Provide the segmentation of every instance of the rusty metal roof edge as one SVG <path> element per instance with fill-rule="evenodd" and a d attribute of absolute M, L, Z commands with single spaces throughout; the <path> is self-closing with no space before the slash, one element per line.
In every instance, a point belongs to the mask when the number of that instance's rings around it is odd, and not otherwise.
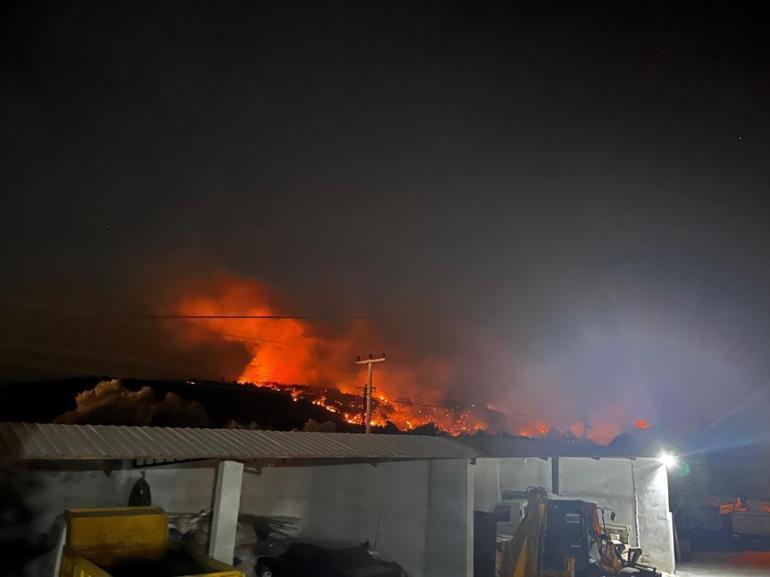
<path fill-rule="evenodd" d="M 322 459 L 354 460 L 358 459 L 383 460 L 473 459 L 482 455 L 477 449 L 448 438 L 431 436 L 351 433 L 336 433 L 231 429 L 202 429 L 105 425 L 79 425 L 44 423 L 18 423 L 0 422 L 0 458 L 24 460 L 89 460 L 177 458 L 254 460 L 265 459 L 305 460 Z"/>

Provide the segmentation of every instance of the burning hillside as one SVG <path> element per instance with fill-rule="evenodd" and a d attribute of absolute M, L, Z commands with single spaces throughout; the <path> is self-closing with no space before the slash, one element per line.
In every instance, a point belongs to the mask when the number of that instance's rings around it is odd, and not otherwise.
<path fill-rule="evenodd" d="M 387 350 L 390 360 L 377 366 L 374 380 L 373 425 L 385 426 L 389 421 L 402 430 L 411 430 L 430 423 L 451 434 L 461 434 L 484 430 L 530 436 L 544 435 L 554 428 L 578 436 L 588 436 L 600 442 L 608 442 L 623 428 L 615 421 L 592 420 L 588 431 L 584 419 L 564 422 L 542 416 L 523 399 L 513 408 L 485 402 L 483 390 L 475 391 L 479 400 L 455 401 L 448 396 L 452 384 L 463 378 L 449 355 L 437 356 L 414 353 L 401 339 L 384 336 L 379 325 L 370 319 L 240 318 L 208 318 L 212 316 L 271 316 L 283 311 L 285 304 L 262 283 L 225 275 L 204 286 L 200 286 L 176 303 L 178 314 L 188 317 L 179 324 L 168 325 L 177 338 L 191 346 L 215 342 L 241 347 L 247 357 L 238 379 L 240 383 L 288 392 L 294 400 L 307 400 L 337 415 L 350 424 L 361 424 L 363 420 L 363 387 L 365 376 L 353 362 L 357 354 L 371 350 Z M 622 413 L 620 417 L 630 424 L 635 419 Z"/>
<path fill-rule="evenodd" d="M 432 424 L 444 431 L 454 435 L 474 432 L 487 429 L 490 409 L 479 409 L 473 404 L 466 407 L 458 405 L 454 407 L 415 401 L 405 397 L 390 400 L 385 394 L 375 393 L 372 399 L 372 425 L 376 427 L 384 427 L 391 423 L 401 430 L 408 431 L 424 425 Z M 244 383 L 289 393 L 294 401 L 308 400 L 314 404 L 340 416 L 347 423 L 355 425 L 364 425 L 364 399 L 362 393 L 354 394 L 344 392 L 337 388 L 315 387 L 304 385 L 288 385 L 272 382 L 252 383 Z"/>
<path fill-rule="evenodd" d="M 335 413 L 351 424 L 363 424 L 363 378 L 353 363 L 355 346 L 380 346 L 399 351 L 392 343 L 385 343 L 368 320 L 312 321 L 293 318 L 263 319 L 223 319 L 197 318 L 185 322 L 182 337 L 193 344 L 214 339 L 237 343 L 247 350 L 250 358 L 238 379 L 241 383 L 289 392 L 294 400 L 306 399 Z M 449 378 L 452 367 L 440 358 L 418 361 L 410 370 L 397 366 L 384 366 L 376 371 L 372 424 L 383 426 L 390 422 L 405 431 L 430 423 L 453 434 L 467 433 L 487 428 L 491 421 L 501 420 L 497 412 L 486 407 L 447 401 L 441 396 L 442 384 Z M 179 304 L 178 313 L 189 316 L 226 315 L 235 314 L 253 316 L 274 315 L 276 298 L 263 284 L 227 277 L 211 293 L 186 297 Z"/>

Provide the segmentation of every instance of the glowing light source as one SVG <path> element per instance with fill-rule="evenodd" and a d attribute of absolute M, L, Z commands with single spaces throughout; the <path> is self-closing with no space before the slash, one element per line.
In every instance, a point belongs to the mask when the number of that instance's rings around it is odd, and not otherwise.
<path fill-rule="evenodd" d="M 663 451 L 658 457 L 658 461 L 663 465 L 669 470 L 674 468 L 678 465 L 679 461 L 678 457 L 671 453 Z"/>

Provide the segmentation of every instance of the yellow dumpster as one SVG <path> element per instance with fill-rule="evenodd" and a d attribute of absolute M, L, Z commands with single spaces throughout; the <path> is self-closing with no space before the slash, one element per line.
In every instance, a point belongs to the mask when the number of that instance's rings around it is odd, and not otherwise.
<path fill-rule="evenodd" d="M 67 536 L 62 555 L 59 577 L 244 577 L 241 571 L 184 547 L 168 539 L 168 522 L 165 512 L 157 507 L 122 507 L 118 508 L 78 509 L 66 511 Z"/>

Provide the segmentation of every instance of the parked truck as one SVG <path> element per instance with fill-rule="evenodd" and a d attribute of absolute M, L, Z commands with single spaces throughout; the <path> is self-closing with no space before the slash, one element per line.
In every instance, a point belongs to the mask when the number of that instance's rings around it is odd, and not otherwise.
<path fill-rule="evenodd" d="M 676 513 L 677 551 L 678 559 L 689 560 L 694 550 L 712 551 L 724 549 L 751 549 L 766 550 L 770 545 L 770 502 L 762 501 L 748 501 L 741 498 L 737 498 L 731 501 L 725 502 L 712 499 L 704 503 L 693 504 L 682 508 Z"/>
<path fill-rule="evenodd" d="M 59 535 L 52 538 L 60 544 L 53 553 L 53 576 L 62 577 L 244 577 L 243 573 L 233 567 L 215 560 L 169 538 L 168 520 L 164 511 L 157 507 L 122 507 L 114 508 L 78 509 L 66 511 L 58 527 Z"/>

